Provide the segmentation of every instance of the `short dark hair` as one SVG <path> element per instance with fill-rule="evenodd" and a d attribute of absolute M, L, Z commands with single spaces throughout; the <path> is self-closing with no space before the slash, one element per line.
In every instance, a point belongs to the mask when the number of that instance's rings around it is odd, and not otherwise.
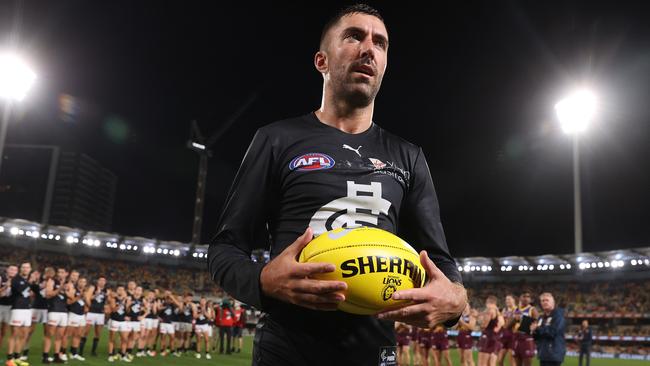
<path fill-rule="evenodd" d="M 354 14 L 365 14 L 369 15 L 374 16 L 384 22 L 383 18 L 378 10 L 366 4 L 360 3 L 341 8 L 342 9 L 325 23 L 321 33 L 320 41 L 321 45 L 329 30 L 337 24 L 340 19 L 347 15 Z"/>

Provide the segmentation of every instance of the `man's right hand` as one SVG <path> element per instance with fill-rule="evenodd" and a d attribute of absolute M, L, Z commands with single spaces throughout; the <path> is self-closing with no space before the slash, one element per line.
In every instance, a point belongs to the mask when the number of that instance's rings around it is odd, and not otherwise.
<path fill-rule="evenodd" d="M 333 272 L 335 269 L 334 265 L 327 263 L 301 263 L 296 260 L 303 248 L 312 240 L 313 234 L 311 228 L 307 228 L 303 235 L 290 245 L 263 268 L 260 277 L 261 287 L 264 294 L 283 301 L 315 310 L 336 310 L 339 303 L 345 300 L 345 296 L 341 292 L 347 289 L 347 283 L 338 281 L 315 280 L 309 277 L 315 274 Z"/>

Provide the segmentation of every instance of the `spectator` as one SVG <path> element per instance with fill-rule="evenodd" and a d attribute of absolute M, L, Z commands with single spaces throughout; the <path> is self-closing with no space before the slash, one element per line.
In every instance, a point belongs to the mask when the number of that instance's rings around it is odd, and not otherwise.
<path fill-rule="evenodd" d="M 587 320 L 583 320 L 581 327 L 578 333 L 577 338 L 579 342 L 580 347 L 579 352 L 579 366 L 583 366 L 583 355 L 586 360 L 586 366 L 590 366 L 590 357 L 592 342 L 592 331 Z"/>
<path fill-rule="evenodd" d="M 565 323 L 563 309 L 556 307 L 554 298 L 551 293 L 545 292 L 540 295 L 540 303 L 543 311 L 542 315 L 537 322 L 532 324 L 531 328 L 534 338 L 537 342 L 538 356 L 540 362 L 540 366 L 559 366 L 563 361 L 566 353 L 565 334 Z"/>

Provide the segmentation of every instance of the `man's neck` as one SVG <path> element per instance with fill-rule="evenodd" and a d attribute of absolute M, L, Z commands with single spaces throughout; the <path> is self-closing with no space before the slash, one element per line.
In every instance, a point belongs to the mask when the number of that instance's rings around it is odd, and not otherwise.
<path fill-rule="evenodd" d="M 346 101 L 338 100 L 328 96 L 325 91 L 321 106 L 315 113 L 318 119 L 323 123 L 347 133 L 354 134 L 362 133 L 370 128 L 372 124 L 372 119 L 374 107 L 374 101 L 367 106 L 359 108 L 350 106 Z"/>

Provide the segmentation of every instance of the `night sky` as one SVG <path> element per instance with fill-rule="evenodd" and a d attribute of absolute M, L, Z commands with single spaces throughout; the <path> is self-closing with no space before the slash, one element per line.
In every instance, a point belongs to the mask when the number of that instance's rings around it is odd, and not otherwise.
<path fill-rule="evenodd" d="M 449 246 L 454 257 L 568 253 L 573 251 L 573 219 L 571 141 L 558 127 L 552 105 L 575 84 L 590 84 L 599 95 L 599 111 L 593 127 L 581 140 L 585 251 L 597 251 L 650 245 L 650 14 L 643 1 L 623 2 L 511 1 L 453 1 L 426 8 L 421 1 L 369 2 L 383 13 L 389 31 L 390 45 L 387 72 L 376 103 L 374 122 L 424 148 L 436 187 Z M 51 1 L 24 1 L 19 37 L 21 48 L 38 72 L 37 85 L 21 106 L 9 129 L 8 143 L 50 143 L 86 153 L 119 176 L 113 231 L 123 234 L 183 241 L 190 241 L 198 156 L 186 147 L 191 121 L 196 119 L 206 136 L 214 132 L 256 91 L 258 98 L 213 147 L 214 155 L 210 162 L 203 243 L 214 233 L 221 205 L 255 129 L 276 120 L 310 112 L 320 105 L 322 79 L 312 66 L 323 22 L 346 2 L 316 2 L 96 1 Z M 7 38 L 15 16 L 15 1 L 1 1 L 0 6 L 0 37 Z M 70 121 L 62 121 L 56 104 L 61 93 L 73 96 L 79 108 Z"/>

